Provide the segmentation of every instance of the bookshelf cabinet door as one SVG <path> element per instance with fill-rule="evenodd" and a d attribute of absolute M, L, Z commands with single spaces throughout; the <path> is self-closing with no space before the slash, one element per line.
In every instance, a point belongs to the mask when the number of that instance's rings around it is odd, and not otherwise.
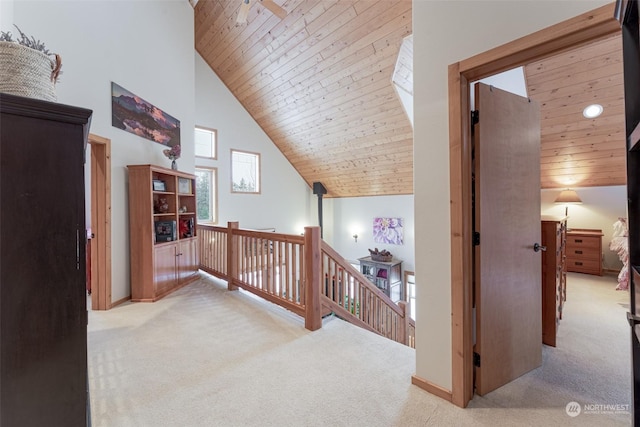
<path fill-rule="evenodd" d="M 176 244 L 170 244 L 168 245 L 161 245 L 154 248 L 154 258 L 155 272 L 154 276 L 155 294 L 156 297 L 162 295 L 172 289 L 175 285 L 177 281 L 177 267 Z"/>

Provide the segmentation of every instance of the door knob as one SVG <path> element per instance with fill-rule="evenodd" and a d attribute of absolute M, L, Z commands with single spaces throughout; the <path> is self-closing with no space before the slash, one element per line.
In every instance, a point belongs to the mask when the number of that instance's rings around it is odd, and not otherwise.
<path fill-rule="evenodd" d="M 538 243 L 535 243 L 533 246 L 533 250 L 536 252 L 542 251 L 546 251 L 547 250 L 546 246 L 543 246 Z"/>

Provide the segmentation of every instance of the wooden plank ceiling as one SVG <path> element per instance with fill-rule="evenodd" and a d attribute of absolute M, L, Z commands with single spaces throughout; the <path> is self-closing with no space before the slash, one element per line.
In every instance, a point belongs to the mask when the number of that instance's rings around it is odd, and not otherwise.
<path fill-rule="evenodd" d="M 195 7 L 195 48 L 281 151 L 309 185 L 319 180 L 328 190 L 328 197 L 413 194 L 413 131 L 391 82 L 403 39 L 412 32 L 411 0 L 274 0 L 288 13 L 284 19 L 277 17 L 256 0 L 251 4 L 246 24 L 237 24 L 236 19 L 242 0 L 200 0 Z M 541 188 L 551 188 L 625 185 L 626 179 L 621 39 L 618 35 L 568 52 L 564 52 L 524 66 L 528 95 L 541 104 Z M 605 112 L 597 119 L 585 119 L 582 115 L 583 108 L 594 101 L 602 104 Z M 412 77 L 411 69 L 402 73 Z"/>
<path fill-rule="evenodd" d="M 623 80 L 621 38 L 619 34 L 604 40 L 600 40 L 580 48 L 559 54 L 525 66 L 525 77 L 529 96 L 541 103 L 541 188 L 550 188 L 626 185 L 626 161 Z M 605 109 L 600 117 L 593 119 L 584 118 L 581 111 L 591 103 L 600 103 Z"/>
<path fill-rule="evenodd" d="M 412 30 L 412 0 L 386 0 L 274 0 L 289 13 L 282 20 L 254 0 L 245 24 L 236 24 L 236 19 L 242 0 L 200 0 L 195 6 L 195 47 L 198 52 L 277 146 L 308 184 L 321 181 L 328 190 L 327 197 L 350 197 L 380 195 L 413 194 L 413 130 L 391 83 L 392 76 L 402 41 Z"/>

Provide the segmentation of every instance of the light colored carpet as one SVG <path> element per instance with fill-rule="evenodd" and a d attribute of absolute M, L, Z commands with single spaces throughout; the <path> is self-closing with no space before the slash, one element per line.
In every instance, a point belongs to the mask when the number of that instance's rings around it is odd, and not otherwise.
<path fill-rule="evenodd" d="M 337 318 L 325 318 L 322 329 L 312 332 L 305 330 L 301 318 L 243 292 L 228 292 L 224 282 L 203 274 L 202 279 L 154 303 L 125 303 L 108 312 L 89 312 L 88 347 L 92 421 L 95 427 L 158 426 L 442 426 L 484 425 L 489 426 L 630 425 L 629 414 L 583 413 L 573 419 L 566 414 L 565 405 L 572 401 L 587 404 L 630 404 L 630 394 L 628 326 L 625 319 L 627 292 L 615 291 L 615 278 L 569 275 L 569 293 L 564 319 L 561 323 L 558 349 L 544 348 L 542 367 L 483 397 L 476 396 L 467 409 L 461 409 L 410 384 L 415 368 L 415 350 L 366 332 Z"/>

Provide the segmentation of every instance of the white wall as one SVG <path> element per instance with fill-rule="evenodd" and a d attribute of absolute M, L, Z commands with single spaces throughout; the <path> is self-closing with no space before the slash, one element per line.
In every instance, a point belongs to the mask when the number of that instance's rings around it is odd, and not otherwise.
<path fill-rule="evenodd" d="M 130 296 L 127 182 L 126 164 L 157 164 L 169 167 L 170 162 L 162 154 L 163 145 L 139 137 L 111 126 L 111 80 L 117 83 L 180 120 L 183 155 L 178 162 L 180 170 L 193 171 L 194 83 L 194 35 L 193 10 L 186 0 L 127 1 L 103 0 L 85 1 L 55 1 L 14 0 L 14 22 L 27 34 L 44 41 L 50 50 L 61 55 L 63 63 L 63 73 L 57 86 L 58 102 L 88 108 L 94 111 L 90 132 L 112 140 L 112 302 Z"/>
<path fill-rule="evenodd" d="M 414 229 L 413 196 L 408 194 L 403 196 L 387 196 L 348 198 L 333 199 L 333 216 L 332 239 L 329 243 L 345 258 L 357 264 L 357 259 L 369 255 L 368 249 L 385 249 L 389 251 L 397 258 L 403 261 L 403 270 L 414 270 Z M 404 245 L 383 244 L 374 242 L 372 232 L 374 217 L 389 217 L 404 218 Z M 359 235 L 357 241 L 351 236 L 355 234 Z"/>
<path fill-rule="evenodd" d="M 13 25 L 13 0 L 0 0 L 0 30 L 5 32 L 9 31 L 16 36 L 17 31 Z"/>
<path fill-rule="evenodd" d="M 449 182 L 449 154 L 447 78 L 448 65 L 465 59 L 553 24 L 608 3 L 607 1 L 472 1 L 439 1 L 413 0 L 414 41 L 414 159 L 416 267 L 417 298 L 416 307 L 416 375 L 446 389 L 451 389 L 451 304 Z"/>
<path fill-rule="evenodd" d="M 608 186 L 603 187 L 573 188 L 578 194 L 583 203 L 568 206 L 568 228 L 577 228 L 600 229 L 604 232 L 603 241 L 603 268 L 607 269 L 620 270 L 622 265 L 616 253 L 608 249 L 613 233 L 613 225 L 621 216 L 626 218 L 627 196 L 627 186 Z M 546 215 L 564 215 L 566 205 L 557 204 L 553 203 L 561 189 L 552 190 L 541 190 L 541 212 Z"/>
<path fill-rule="evenodd" d="M 219 225 L 226 226 L 228 221 L 239 221 L 240 228 L 266 228 L 275 227 L 277 232 L 291 234 L 299 234 L 304 232 L 304 226 L 317 225 L 316 214 L 311 209 L 311 202 L 315 197 L 309 187 L 268 137 L 197 52 L 195 58 L 196 88 L 196 124 L 218 130 L 218 140 L 217 160 L 209 160 L 197 159 L 198 165 L 216 167 L 218 171 L 218 203 Z M 231 148 L 260 153 L 261 159 L 261 194 L 245 194 L 231 193 L 230 164 L 230 152 Z"/>

